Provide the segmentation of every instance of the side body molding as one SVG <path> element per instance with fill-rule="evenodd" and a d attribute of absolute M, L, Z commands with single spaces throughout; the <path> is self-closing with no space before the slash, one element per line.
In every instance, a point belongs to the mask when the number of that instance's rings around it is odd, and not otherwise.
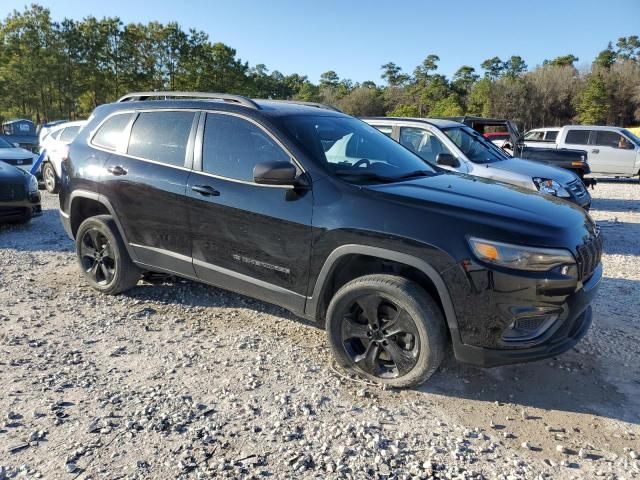
<path fill-rule="evenodd" d="M 444 311 L 445 316 L 454 344 L 461 341 L 458 329 L 458 322 L 449 291 L 439 273 L 427 262 L 412 255 L 382 248 L 355 244 L 346 244 L 335 249 L 327 258 L 316 280 L 312 296 L 307 301 L 305 312 L 308 318 L 317 318 L 317 312 L 325 283 L 333 272 L 338 260 L 345 255 L 354 254 L 360 254 L 397 262 L 413 267 L 419 270 L 431 280 L 437 289 Z"/>

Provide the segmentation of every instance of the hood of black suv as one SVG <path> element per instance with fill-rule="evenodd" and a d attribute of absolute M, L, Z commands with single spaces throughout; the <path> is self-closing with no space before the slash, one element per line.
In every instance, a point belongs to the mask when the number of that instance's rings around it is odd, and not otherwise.
<path fill-rule="evenodd" d="M 533 245 L 565 246 L 571 248 L 593 233 L 594 223 L 580 207 L 556 197 L 545 195 L 509 184 L 456 173 L 444 173 L 430 177 L 417 178 L 401 182 L 372 185 L 365 188 L 385 196 L 387 201 L 395 201 L 416 209 L 414 221 L 419 222 L 422 215 L 420 211 L 439 213 L 449 229 L 452 225 L 458 225 L 464 235 L 483 235 L 491 237 L 509 233 L 513 240 Z"/>

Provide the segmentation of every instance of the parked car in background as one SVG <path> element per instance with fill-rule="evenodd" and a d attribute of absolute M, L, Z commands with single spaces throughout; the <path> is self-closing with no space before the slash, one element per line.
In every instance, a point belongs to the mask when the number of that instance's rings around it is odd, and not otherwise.
<path fill-rule="evenodd" d="M 43 140 L 41 147 L 45 152 L 45 156 L 40 169 L 43 182 L 47 191 L 51 193 L 58 193 L 60 183 L 61 167 L 61 163 L 66 156 L 68 151 L 68 145 L 73 141 L 80 130 L 86 123 L 86 121 L 77 121 L 73 122 L 67 122 L 56 125 Z"/>
<path fill-rule="evenodd" d="M 135 286 L 144 271 L 163 272 L 197 280 L 280 305 L 323 326 L 335 358 L 344 367 L 368 379 L 400 388 L 422 383 L 438 368 L 450 341 L 459 360 L 487 367 L 555 356 L 573 347 L 588 330 L 592 319 L 591 304 L 602 276 L 602 240 L 595 222 L 578 205 L 503 183 L 434 169 L 421 158 L 362 121 L 327 108 L 224 94 L 192 92 L 141 92 L 127 95 L 115 103 L 98 107 L 86 127 L 81 130 L 64 160 L 59 211 L 65 230 L 75 242 L 79 267 L 89 285 L 105 294 L 117 294 Z"/>
<path fill-rule="evenodd" d="M 511 137 L 509 132 L 503 131 L 497 132 L 488 132 L 483 134 L 484 137 L 500 148 L 505 148 L 510 141 Z"/>
<path fill-rule="evenodd" d="M 2 123 L 2 134 L 0 137 L 15 145 L 31 152 L 37 157 L 39 150 L 39 141 L 35 125 L 32 121 L 24 119 L 15 119 Z"/>
<path fill-rule="evenodd" d="M 535 146 L 540 147 L 540 142 L 544 142 L 552 145 L 553 147 L 561 127 L 545 127 L 530 130 L 524 133 L 523 142 L 527 147 Z M 531 145 L 534 143 L 535 141 L 536 145 Z"/>
<path fill-rule="evenodd" d="M 504 182 L 530 190 L 537 191 L 573 202 L 588 210 L 591 202 L 591 197 L 579 177 L 570 171 L 541 163 L 512 157 L 470 127 L 458 122 L 438 119 L 378 117 L 362 119 L 367 123 L 381 130 L 431 164 L 445 169 L 480 177 Z"/>
<path fill-rule="evenodd" d="M 511 141 L 502 147 L 511 156 L 548 164 L 573 171 L 587 185 L 595 186 L 595 180 L 585 178 L 590 172 L 587 150 L 573 149 L 539 148 L 530 148 L 523 143 L 523 139 L 516 125 L 509 120 L 467 116 L 462 117 L 449 117 L 448 119 L 461 122 L 471 127 L 479 133 L 483 134 L 490 129 L 502 128 L 510 133 Z"/>
<path fill-rule="evenodd" d="M 34 154 L 26 149 L 17 146 L 4 138 L 0 138 L 0 161 L 17 167 L 29 172 L 34 161 Z"/>
<path fill-rule="evenodd" d="M 42 214 L 37 178 L 29 173 L 6 163 L 0 161 L 0 223 L 25 223 L 34 217 Z"/>
<path fill-rule="evenodd" d="M 40 144 L 44 139 L 53 129 L 55 127 L 60 124 L 68 122 L 68 120 L 53 120 L 55 121 L 48 122 L 37 127 L 37 135 L 38 133 Z"/>
<path fill-rule="evenodd" d="M 606 126 L 593 126 L 578 125 L 574 126 L 565 126 L 559 129 L 557 136 L 553 142 L 541 141 L 532 138 L 525 141 L 532 149 L 553 147 L 559 150 L 574 148 L 585 148 L 589 154 L 589 163 L 592 176 L 599 176 L 631 177 L 640 176 L 640 139 L 628 130 L 620 127 Z"/>

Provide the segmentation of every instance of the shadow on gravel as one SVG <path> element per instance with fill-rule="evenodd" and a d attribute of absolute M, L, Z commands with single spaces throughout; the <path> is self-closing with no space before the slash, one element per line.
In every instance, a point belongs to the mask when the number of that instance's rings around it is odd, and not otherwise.
<path fill-rule="evenodd" d="M 287 320 L 291 320 L 309 326 L 319 328 L 317 324 L 296 315 L 280 307 L 238 294 L 201 283 L 170 277 L 162 281 L 155 283 L 144 282 L 133 289 L 121 294 L 135 300 L 151 301 L 171 305 L 181 305 L 187 307 L 225 308 L 249 309 L 259 313 L 263 313 L 280 317 Z"/>
<path fill-rule="evenodd" d="M 574 356 L 569 353 L 559 357 L 525 364 L 485 369 L 477 368 L 459 363 L 450 355 L 443 367 L 425 384 L 417 388 L 419 392 L 490 403 L 496 402 L 515 405 L 519 409 L 533 408 L 593 415 L 640 424 L 640 417 L 635 409 L 630 404 L 637 403 L 635 399 L 629 399 L 606 380 L 607 373 L 597 367 L 581 370 Z"/>
<path fill-rule="evenodd" d="M 640 262 L 640 223 L 622 222 L 616 222 L 598 221 L 604 240 L 604 254 L 615 254 L 635 256 Z"/>
<path fill-rule="evenodd" d="M 74 250 L 73 242 L 69 239 L 59 219 L 58 210 L 50 209 L 44 209 L 42 215 L 32 219 L 29 223 L 23 224 L 4 224 L 0 225 L 0 248 L 11 248 L 19 251 L 36 252 L 65 252 Z"/>
<path fill-rule="evenodd" d="M 601 198 L 595 198 L 592 203 L 592 210 L 608 212 L 640 212 L 640 200 L 617 199 Z M 640 199 L 640 186 L 638 186 L 638 196 Z"/>

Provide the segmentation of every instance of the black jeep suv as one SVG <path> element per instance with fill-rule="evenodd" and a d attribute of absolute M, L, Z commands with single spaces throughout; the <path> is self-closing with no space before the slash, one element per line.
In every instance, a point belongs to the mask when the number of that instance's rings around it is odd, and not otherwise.
<path fill-rule="evenodd" d="M 234 95 L 174 92 L 146 92 L 127 95 L 114 104 L 100 106 L 71 146 L 63 167 L 60 197 L 62 223 L 75 242 L 80 266 L 91 286 L 102 292 L 113 295 L 135 286 L 143 272 L 164 272 L 207 283 L 277 304 L 325 326 L 330 346 L 339 363 L 365 377 L 400 387 L 421 383 L 437 369 L 449 342 L 458 360 L 488 366 L 533 360 L 561 353 L 576 344 L 589 328 L 592 315 L 590 306 L 601 277 L 601 237 L 592 219 L 578 206 L 514 186 L 432 169 L 412 152 L 360 120 L 322 106 L 250 99 Z"/>

